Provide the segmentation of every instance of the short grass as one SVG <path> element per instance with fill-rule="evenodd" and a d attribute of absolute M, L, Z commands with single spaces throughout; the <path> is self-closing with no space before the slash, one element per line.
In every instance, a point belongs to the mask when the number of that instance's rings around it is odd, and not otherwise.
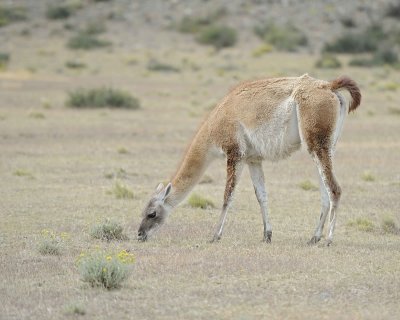
<path fill-rule="evenodd" d="M 361 217 L 354 220 L 352 220 L 348 222 L 348 226 L 354 227 L 355 228 L 360 231 L 369 232 L 373 231 L 375 229 L 375 225 L 374 224 L 370 219 L 366 218 L 361 218 Z"/>
<path fill-rule="evenodd" d="M 301 182 L 300 181 L 299 186 L 300 188 L 306 191 L 317 191 L 319 189 L 314 183 L 309 180 L 306 180 Z"/>
<path fill-rule="evenodd" d="M 188 203 L 191 207 L 196 208 L 206 209 L 215 207 L 214 202 L 209 199 L 198 194 L 194 193 L 189 197 L 188 202 Z"/>

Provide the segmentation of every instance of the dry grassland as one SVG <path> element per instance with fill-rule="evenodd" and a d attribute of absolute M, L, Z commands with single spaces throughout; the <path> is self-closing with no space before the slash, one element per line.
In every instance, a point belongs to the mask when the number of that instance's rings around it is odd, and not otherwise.
<path fill-rule="evenodd" d="M 400 143 L 399 88 L 387 85 L 400 83 L 399 72 L 386 68 L 319 70 L 314 68 L 315 55 L 271 53 L 258 59 L 241 49 L 228 49 L 216 54 L 205 48 L 177 52 L 172 50 L 138 50 L 134 55 L 122 50 L 103 50 L 96 53 L 70 53 L 54 38 L 46 49 L 51 58 L 38 51 L 44 44 L 36 44 L 33 51 L 16 41 L 12 55 L 14 63 L 8 70 L 0 72 L 0 253 L 0 319 L 9 319 L 370 319 L 397 319 L 400 312 L 400 236 L 382 231 L 381 223 L 388 215 L 399 227 L 400 170 Z M 174 171 L 188 142 L 206 113 L 236 82 L 265 76 L 300 75 L 306 72 L 321 79 L 331 79 L 346 73 L 359 82 L 363 95 L 362 107 L 348 117 L 336 154 L 336 173 L 343 190 L 335 240 L 332 247 L 306 245 L 319 218 L 319 192 L 299 187 L 304 180 L 318 186 L 317 174 L 310 157 L 303 151 L 282 162 L 264 164 L 273 232 L 272 245 L 262 243 L 262 222 L 248 173 L 243 174 L 221 243 L 208 244 L 218 219 L 225 179 L 225 167 L 223 161 L 215 162 L 207 172 L 211 181 L 197 186 L 195 192 L 213 201 L 218 208 L 195 209 L 184 203 L 170 217 L 166 226 L 147 243 L 138 243 L 135 239 L 142 209 L 158 182 L 167 180 Z M 80 252 L 94 250 L 97 246 L 110 250 L 129 249 L 136 257 L 133 273 L 120 289 L 110 291 L 92 288 L 81 282 L 75 263 Z M 107 85 L 129 91 L 141 100 L 141 110 L 73 110 L 64 106 L 68 91 L 78 87 L 97 87 Z M 109 216 L 126 226 L 130 240 L 109 243 L 90 238 L 90 228 Z M 42 228 L 68 233 L 60 256 L 42 256 L 37 249 Z M 182 68 L 180 72 L 168 73 L 147 71 L 149 56 Z M 118 199 L 108 193 L 118 180 L 133 191 L 132 199 Z M 87 65 L 87 69 L 79 71 L 63 68 L 65 61 L 74 58 Z M 364 218 L 372 221 L 373 229 L 367 233 L 349 222 Z M 374 179 L 362 179 L 366 171 Z M 348 57 L 340 56 L 345 65 Z"/>

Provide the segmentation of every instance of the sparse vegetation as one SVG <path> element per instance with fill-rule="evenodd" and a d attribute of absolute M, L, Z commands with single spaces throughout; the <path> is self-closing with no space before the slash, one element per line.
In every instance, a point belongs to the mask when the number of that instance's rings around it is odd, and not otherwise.
<path fill-rule="evenodd" d="M 375 227 L 373 222 L 370 219 L 366 218 L 361 218 L 361 217 L 354 220 L 352 220 L 348 222 L 348 226 L 354 227 L 358 230 L 360 231 L 369 232 L 373 231 Z"/>
<path fill-rule="evenodd" d="M 66 19 L 68 18 L 74 13 L 75 9 L 73 6 L 66 4 L 55 4 L 53 3 L 47 7 L 46 13 L 46 17 L 49 19 L 53 20 Z"/>
<path fill-rule="evenodd" d="M 363 178 L 361 179 L 367 182 L 371 182 L 375 181 L 375 177 L 371 172 L 367 171 L 366 171 L 362 174 L 361 178 Z"/>
<path fill-rule="evenodd" d="M 396 19 L 400 19 L 400 3 L 390 3 L 386 9 L 385 14 L 387 17 L 391 17 Z"/>
<path fill-rule="evenodd" d="M 17 169 L 12 173 L 16 176 L 21 177 L 27 177 L 31 179 L 35 178 L 34 177 L 33 174 L 29 171 L 25 169 Z"/>
<path fill-rule="evenodd" d="M 81 280 L 88 283 L 94 287 L 102 287 L 106 289 L 118 289 L 126 279 L 127 279 L 131 272 L 131 267 L 135 260 L 134 254 L 128 253 L 125 249 L 116 254 L 107 254 L 109 253 L 99 251 L 87 254 L 83 253 L 78 257 L 77 264 L 78 270 L 81 276 Z"/>
<path fill-rule="evenodd" d="M 79 89 L 69 93 L 68 101 L 66 102 L 67 106 L 75 108 L 102 108 L 106 107 L 115 108 L 138 109 L 140 106 L 139 100 L 131 95 L 127 92 L 114 89 L 110 88 L 100 88 L 96 89 Z"/>
<path fill-rule="evenodd" d="M 227 47 L 231 47 L 235 45 L 237 40 L 237 34 L 236 30 L 230 27 L 222 25 L 211 25 L 204 28 L 197 34 L 196 40 L 200 43 L 214 46 L 217 50 Z"/>
<path fill-rule="evenodd" d="M 7 7 L 0 5 L 0 27 L 6 26 L 12 23 L 22 21 L 27 19 L 26 10 L 24 7 Z"/>
<path fill-rule="evenodd" d="M 155 59 L 150 59 L 147 65 L 147 69 L 150 71 L 167 72 L 180 72 L 180 69 L 176 67 L 169 64 L 163 63 Z"/>
<path fill-rule="evenodd" d="M 222 7 L 213 12 L 203 16 L 185 16 L 178 24 L 177 28 L 180 32 L 187 33 L 196 34 L 206 27 L 213 25 L 218 22 L 221 18 L 227 14 L 226 8 Z"/>
<path fill-rule="evenodd" d="M 385 49 L 380 49 L 373 54 L 372 58 L 363 58 L 357 57 L 350 60 L 349 64 L 352 66 L 367 67 L 376 66 L 389 65 L 394 66 L 399 65 L 399 60 L 397 52 L 394 49 L 390 48 L 383 48 Z"/>
<path fill-rule="evenodd" d="M 312 181 L 306 180 L 304 181 L 300 183 L 299 182 L 299 187 L 304 190 L 307 191 L 314 191 L 318 190 L 318 187 L 311 182 Z"/>
<path fill-rule="evenodd" d="M 86 64 L 82 63 L 83 62 L 74 61 L 70 60 L 65 63 L 65 66 L 70 69 L 81 69 L 86 68 Z"/>
<path fill-rule="evenodd" d="M 85 307 L 80 302 L 79 304 L 75 303 L 71 303 L 65 307 L 65 314 L 70 315 L 77 315 L 82 316 L 80 315 L 85 315 L 86 313 Z"/>
<path fill-rule="evenodd" d="M 113 195 L 118 199 L 133 199 L 134 197 L 134 193 L 126 186 L 117 181 L 114 186 L 108 193 Z"/>
<path fill-rule="evenodd" d="M 316 68 L 327 69 L 334 69 L 341 68 L 342 65 L 338 58 L 337 59 L 334 55 L 328 54 L 324 54 L 316 61 L 315 66 Z"/>
<path fill-rule="evenodd" d="M 119 154 L 127 154 L 130 152 L 124 147 L 119 147 L 121 148 L 117 148 L 119 149 L 117 150 Z"/>
<path fill-rule="evenodd" d="M 274 50 L 273 49 L 272 45 L 265 43 L 258 47 L 252 52 L 252 56 L 257 58 L 262 56 Z"/>
<path fill-rule="evenodd" d="M 395 220 L 391 217 L 387 216 L 382 219 L 381 227 L 384 233 L 391 234 L 399 234 L 400 232 L 400 230 L 396 224 Z"/>
<path fill-rule="evenodd" d="M 107 47 L 111 45 L 112 44 L 108 41 L 103 40 L 96 37 L 97 36 L 83 31 L 80 31 L 74 36 L 70 38 L 67 44 L 67 47 L 71 49 L 76 49 L 89 50 L 99 48 Z"/>
<path fill-rule="evenodd" d="M 210 200 L 197 194 L 193 193 L 190 197 L 189 196 L 188 203 L 191 207 L 196 208 L 206 209 L 211 208 L 215 208 L 215 207 L 214 203 Z"/>
<path fill-rule="evenodd" d="M 57 234 L 57 233 L 51 230 L 50 230 L 45 229 L 41 231 L 41 238 L 40 240 L 37 248 L 39 252 L 43 255 L 60 255 L 62 251 L 63 245 L 64 240 L 68 237 L 68 234 L 64 233 Z"/>
<path fill-rule="evenodd" d="M 41 112 L 33 111 L 29 113 L 29 117 L 35 119 L 45 119 L 45 115 Z"/>
<path fill-rule="evenodd" d="M 88 22 L 88 23 L 83 31 L 85 33 L 91 35 L 97 35 L 106 32 L 107 29 L 105 24 L 104 21 L 103 21 L 96 20 Z"/>
<path fill-rule="evenodd" d="M 114 240 L 125 240 L 129 238 L 124 234 L 122 225 L 121 225 L 117 222 L 111 219 L 106 219 L 104 222 L 93 227 L 90 232 L 90 236 L 93 238 L 98 239 L 109 241 Z"/>
<path fill-rule="evenodd" d="M 127 177 L 127 171 L 122 168 L 120 168 L 114 172 L 108 172 L 104 174 L 104 177 L 108 179 L 116 178 L 121 179 L 123 179 Z"/>
<path fill-rule="evenodd" d="M 2 70 L 6 68 L 8 64 L 10 59 L 10 55 L 9 53 L 1 52 L 0 53 L 0 70 Z"/>
<path fill-rule="evenodd" d="M 272 23 L 268 23 L 261 26 L 255 27 L 255 33 L 265 42 L 271 44 L 277 49 L 283 51 L 296 51 L 298 47 L 307 45 L 308 41 L 307 37 L 302 32 L 292 25 L 288 25 L 280 26 Z"/>
<path fill-rule="evenodd" d="M 379 25 L 372 25 L 362 32 L 352 32 L 346 33 L 341 36 L 332 42 L 325 45 L 324 50 L 328 52 L 343 53 L 357 53 L 372 52 L 377 50 L 379 46 L 387 37 L 387 36 Z"/>

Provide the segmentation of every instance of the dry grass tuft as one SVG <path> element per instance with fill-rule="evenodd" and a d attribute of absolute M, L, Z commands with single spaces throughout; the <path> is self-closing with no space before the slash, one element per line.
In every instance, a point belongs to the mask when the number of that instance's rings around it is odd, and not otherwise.
<path fill-rule="evenodd" d="M 123 227 L 119 223 L 115 221 L 110 219 L 106 219 L 104 222 L 93 227 L 90 232 L 90 236 L 93 238 L 98 239 L 109 241 L 114 240 L 127 240 L 128 238 L 123 232 Z"/>
<path fill-rule="evenodd" d="M 369 232 L 373 231 L 375 228 L 374 224 L 370 219 L 366 218 L 357 218 L 357 219 L 349 221 L 347 225 L 355 228 L 360 231 Z"/>
<path fill-rule="evenodd" d="M 215 207 L 214 203 L 210 200 L 197 194 L 193 193 L 188 200 L 188 203 L 191 207 L 196 208 L 206 209 L 209 208 L 215 208 Z"/>
<path fill-rule="evenodd" d="M 365 171 L 362 175 L 361 177 L 362 179 L 363 180 L 367 182 L 372 182 L 376 180 L 375 176 L 370 172 L 369 171 Z"/>
<path fill-rule="evenodd" d="M 110 190 L 106 193 L 114 195 L 117 199 L 133 199 L 134 197 L 134 193 L 126 186 L 117 181 L 114 186 L 113 189 Z"/>
<path fill-rule="evenodd" d="M 64 233 L 57 234 L 57 233 L 51 230 L 50 230 L 45 229 L 41 231 L 41 237 L 37 247 L 38 251 L 43 255 L 61 255 L 64 244 L 64 239 L 68 238 L 68 234 Z"/>
<path fill-rule="evenodd" d="M 32 179 L 34 179 L 34 175 L 28 170 L 24 169 L 17 169 L 12 173 L 16 176 L 21 177 L 26 177 Z"/>
<path fill-rule="evenodd" d="M 382 219 L 381 226 L 381 227 L 384 233 L 391 234 L 399 234 L 400 230 L 396 223 L 392 217 L 385 217 Z"/>
<path fill-rule="evenodd" d="M 306 180 L 302 182 L 297 185 L 302 189 L 306 191 L 317 191 L 318 189 L 319 188 L 315 185 L 309 180 Z"/>

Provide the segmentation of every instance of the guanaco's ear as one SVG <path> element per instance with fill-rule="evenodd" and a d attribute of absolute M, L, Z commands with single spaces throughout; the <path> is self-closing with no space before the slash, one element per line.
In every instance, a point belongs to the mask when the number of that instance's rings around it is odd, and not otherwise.
<path fill-rule="evenodd" d="M 157 194 L 161 193 L 161 192 L 164 188 L 164 187 L 163 183 L 159 183 L 159 184 L 156 189 L 155 193 Z"/>
<path fill-rule="evenodd" d="M 169 195 L 172 188 L 172 186 L 171 182 L 169 183 L 168 184 L 165 189 L 163 197 L 163 200 L 165 200 L 168 196 Z"/>

